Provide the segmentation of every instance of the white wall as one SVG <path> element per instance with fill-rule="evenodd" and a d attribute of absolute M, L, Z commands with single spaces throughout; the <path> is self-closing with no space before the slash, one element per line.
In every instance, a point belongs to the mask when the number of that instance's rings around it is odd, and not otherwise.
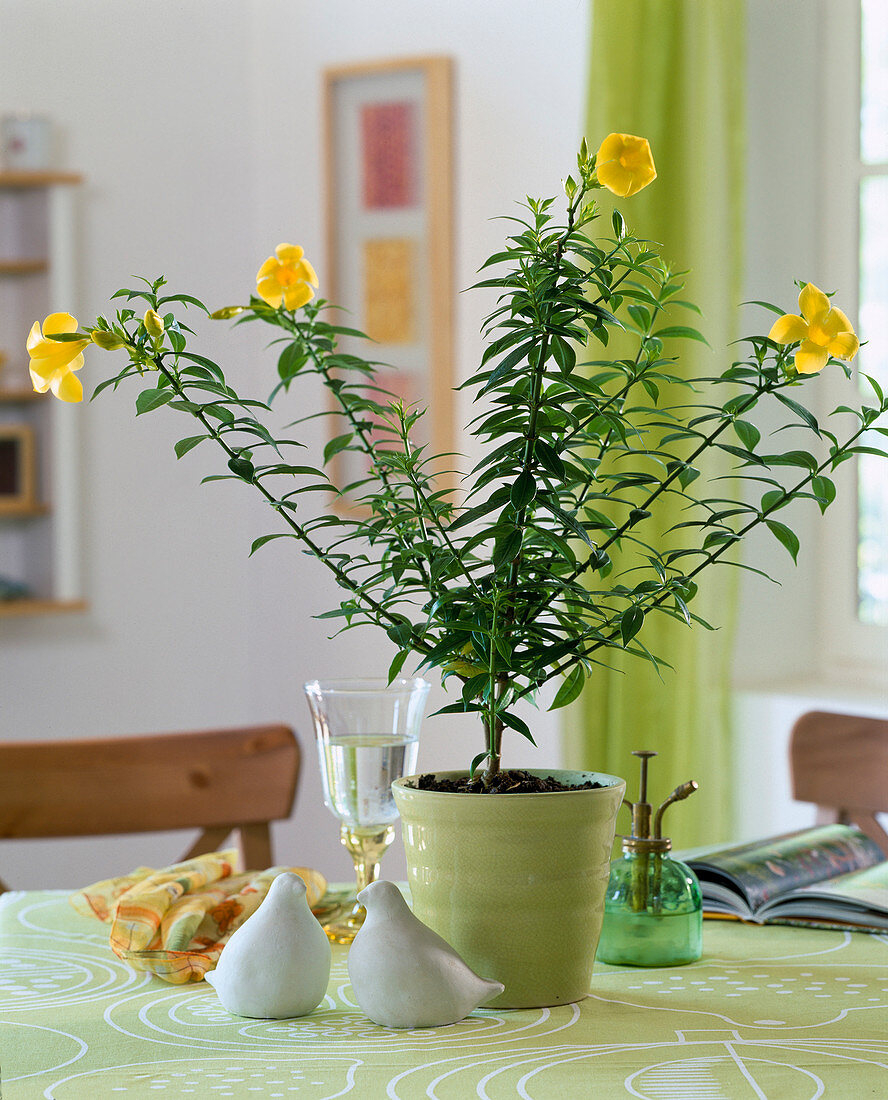
<path fill-rule="evenodd" d="M 0 0 L 0 111 L 38 110 L 53 117 L 62 140 L 60 167 L 83 172 L 87 179 L 80 202 L 81 289 L 78 303 L 54 303 L 91 320 L 130 274 L 167 275 L 171 284 L 216 305 L 235 303 L 252 290 L 255 270 L 280 239 L 302 243 L 324 279 L 320 90 L 325 65 L 426 53 L 449 54 L 455 61 L 456 284 L 461 290 L 502 237 L 502 227 L 489 221 L 527 193 L 553 194 L 571 169 L 581 127 L 587 20 L 585 0 L 547 0 L 544 19 L 535 0 L 450 0 L 446 5 L 390 0 L 382 7 L 349 0 L 166 0 L 129 4 L 105 0 Z M 110 395 L 82 408 L 86 595 L 91 609 L 81 616 L 0 620 L 0 737 L 15 739 L 98 736 L 279 719 L 296 725 L 306 749 L 297 813 L 277 834 L 278 859 L 317 866 L 332 878 L 348 878 L 351 864 L 338 844 L 336 823 L 323 807 L 301 682 L 316 676 L 384 673 L 391 653 L 374 637 L 356 632 L 328 642 L 328 629 L 310 616 L 332 605 L 336 594 L 316 564 L 276 542 L 248 561 L 249 542 L 269 528 L 266 512 L 239 485 L 198 486 L 201 475 L 219 469 L 200 449 L 177 464 L 171 444 L 191 429 L 172 415 L 133 416 L 134 392 Z M 178 857 L 182 837 L 154 837 L 115 842 L 24 842 L 3 845 L 2 877 L 15 886 L 74 885 L 145 862 L 161 863 Z M 421 768 L 464 767 L 479 748 L 473 722 L 458 724 L 429 720 L 419 760 Z M 265 394 L 273 358 L 261 356 L 262 339 L 246 328 L 230 345 L 210 331 L 208 347 L 233 373 L 246 372 Z M 487 302 L 460 295 L 456 308 L 456 370 L 461 379 L 479 360 L 478 326 Z M 554 722 L 544 715 L 534 722 L 542 748 L 531 759 L 558 764 Z M 107 371 L 111 359 L 92 353 L 85 371 L 87 392 Z M 386 874 L 404 874 L 400 849 L 386 856 Z M 530 762 L 522 742 L 511 762 Z"/>

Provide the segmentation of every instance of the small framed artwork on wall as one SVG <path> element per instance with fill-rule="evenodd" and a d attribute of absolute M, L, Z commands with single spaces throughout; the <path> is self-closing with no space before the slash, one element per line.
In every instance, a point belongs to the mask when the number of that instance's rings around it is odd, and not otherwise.
<path fill-rule="evenodd" d="M 23 512 L 35 508 L 35 495 L 34 441 L 32 429 L 26 425 L 1 424 L 0 429 L 0 512 Z"/>
<path fill-rule="evenodd" d="M 453 326 L 451 60 L 442 56 L 385 61 L 328 69 L 325 74 L 326 187 L 327 201 L 327 269 L 322 278 L 324 297 L 346 310 L 340 322 L 366 333 L 375 343 L 370 347 L 343 339 L 343 349 L 388 364 L 376 377 L 380 385 L 408 405 L 427 407 L 429 413 L 415 425 L 416 443 L 439 455 L 453 452 L 452 332 Z M 365 460 L 357 452 L 345 451 L 337 457 L 336 477 L 341 485 L 359 479 L 366 471 Z M 331 438 L 343 430 L 331 417 Z"/>

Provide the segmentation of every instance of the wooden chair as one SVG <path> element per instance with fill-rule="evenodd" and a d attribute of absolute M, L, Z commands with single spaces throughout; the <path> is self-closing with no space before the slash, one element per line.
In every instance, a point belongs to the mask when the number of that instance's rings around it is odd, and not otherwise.
<path fill-rule="evenodd" d="M 233 832 L 237 832 L 245 869 L 263 869 L 272 865 L 269 821 L 287 818 L 292 811 L 300 762 L 300 748 L 292 729 L 280 724 L 251 727 L 106 739 L 18 742 L 0 742 L 0 839 L 93 836 L 199 828 L 203 831 L 182 859 L 219 849 Z"/>
<path fill-rule="evenodd" d="M 836 822 L 853 823 L 879 844 L 888 858 L 888 835 L 876 819 L 876 812 L 888 812 L 888 719 L 813 711 L 802 715 L 791 730 L 790 759 L 793 797 L 798 800 L 817 803 L 817 823 Z"/>

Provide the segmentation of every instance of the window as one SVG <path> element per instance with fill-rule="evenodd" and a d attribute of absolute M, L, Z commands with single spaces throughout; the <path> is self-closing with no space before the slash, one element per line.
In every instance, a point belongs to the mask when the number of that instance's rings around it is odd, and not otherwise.
<path fill-rule="evenodd" d="M 860 368 L 878 380 L 883 387 L 888 386 L 888 9 L 883 0 L 862 0 L 860 26 L 860 119 L 857 173 L 859 196 L 859 325 L 861 339 L 868 344 L 860 353 Z M 857 549 L 857 612 L 860 622 L 888 626 L 888 474 L 884 461 L 875 456 L 863 455 L 859 457 Z"/>
<path fill-rule="evenodd" d="M 824 168 L 822 205 L 820 211 L 823 288 L 838 291 L 838 301 L 856 323 L 863 346 L 853 365 L 888 387 L 888 4 L 883 0 L 831 0 L 823 6 L 821 49 L 821 137 Z M 874 689 L 882 699 L 888 686 L 888 462 L 882 457 L 862 455 L 836 472 L 839 495 L 823 526 L 818 600 L 820 666 L 816 671 L 818 679 L 859 693 Z M 824 381 L 834 388 L 830 407 L 850 402 L 845 381 L 836 372 Z M 872 442 L 883 447 L 888 441 L 884 435 L 874 435 Z"/>

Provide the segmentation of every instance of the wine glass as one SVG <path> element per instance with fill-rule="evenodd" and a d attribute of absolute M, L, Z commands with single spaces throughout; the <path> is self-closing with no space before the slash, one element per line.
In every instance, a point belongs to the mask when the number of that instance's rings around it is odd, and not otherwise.
<path fill-rule="evenodd" d="M 341 841 L 354 859 L 357 893 L 379 877 L 379 861 L 394 837 L 394 822 L 398 816 L 391 790 L 391 781 L 414 772 L 417 757 L 419 731 L 430 683 L 420 678 L 394 680 L 390 685 L 382 680 L 347 680 L 311 681 L 304 685 L 316 735 L 325 806 L 341 821 Z M 363 922 L 366 912 L 357 900 L 351 898 L 322 921 L 329 938 L 340 943 L 350 943 Z"/>

